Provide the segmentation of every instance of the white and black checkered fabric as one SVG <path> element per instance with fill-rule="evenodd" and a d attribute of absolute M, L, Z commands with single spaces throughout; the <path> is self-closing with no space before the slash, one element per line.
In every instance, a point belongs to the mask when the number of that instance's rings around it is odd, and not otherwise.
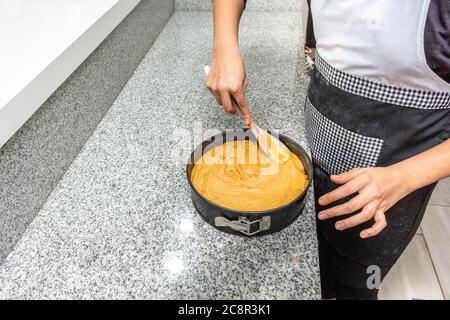
<path fill-rule="evenodd" d="M 331 121 L 321 114 L 311 103 L 307 98 L 305 109 L 307 134 L 312 153 L 313 161 L 321 168 L 330 174 L 339 174 L 355 168 L 371 167 L 376 166 L 384 141 L 381 139 L 371 137 L 367 137 L 350 131 Z"/>
<path fill-rule="evenodd" d="M 347 92 L 382 102 L 401 106 L 418 108 L 423 109 L 443 109 L 450 108 L 450 92 L 439 92 L 423 91 L 397 87 L 387 85 L 372 81 L 346 73 L 336 69 L 329 64 L 316 52 L 315 64 L 319 72 L 333 85 Z"/>

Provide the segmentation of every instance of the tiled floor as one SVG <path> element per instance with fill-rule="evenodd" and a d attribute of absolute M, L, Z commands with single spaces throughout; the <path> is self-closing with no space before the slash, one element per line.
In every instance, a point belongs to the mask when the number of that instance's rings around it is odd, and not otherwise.
<path fill-rule="evenodd" d="M 440 181 L 434 192 L 431 199 L 421 226 L 413 240 L 397 263 L 383 282 L 380 294 L 380 299 L 446 299 L 450 300 L 450 252 L 449 248 L 450 242 L 450 178 Z"/>

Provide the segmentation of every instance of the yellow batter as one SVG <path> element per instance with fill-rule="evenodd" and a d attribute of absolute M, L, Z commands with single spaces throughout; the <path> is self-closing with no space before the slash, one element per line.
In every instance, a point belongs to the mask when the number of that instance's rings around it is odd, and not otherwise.
<path fill-rule="evenodd" d="M 294 200 L 307 186 L 308 180 L 301 162 L 294 154 L 284 163 L 272 161 L 258 149 L 258 145 L 252 141 L 231 141 L 206 152 L 195 165 L 191 174 L 191 182 L 199 193 L 212 202 L 224 207 L 241 211 L 260 211 L 273 209 L 287 204 Z"/>

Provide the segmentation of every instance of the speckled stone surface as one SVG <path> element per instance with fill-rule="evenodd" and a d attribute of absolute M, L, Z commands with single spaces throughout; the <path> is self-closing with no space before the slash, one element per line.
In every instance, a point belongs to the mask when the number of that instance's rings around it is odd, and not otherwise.
<path fill-rule="evenodd" d="M 265 11 L 296 11 L 301 10 L 302 6 L 302 0 L 247 0 L 246 10 Z M 175 0 L 176 10 L 198 11 L 205 10 L 211 10 L 213 0 Z"/>
<path fill-rule="evenodd" d="M 195 137 L 188 135 L 202 127 L 204 136 L 210 136 L 214 131 L 242 126 L 238 118 L 223 113 L 204 86 L 203 65 L 210 63 L 212 18 L 210 12 L 176 12 L 167 25 L 68 171 L 0 269 L 0 298 L 104 299 L 109 298 L 200 299 L 318 299 L 320 295 L 318 256 L 312 193 L 308 193 L 308 203 L 304 214 L 286 229 L 271 235 L 253 238 L 246 238 L 223 233 L 206 224 L 195 211 L 190 199 L 190 191 L 185 176 L 185 161 L 194 144 Z M 307 79 L 301 69 L 301 51 L 300 18 L 298 12 L 266 13 L 249 11 L 243 16 L 241 40 L 250 80 L 248 98 L 255 118 L 262 127 L 278 129 L 306 147 L 304 131 L 303 104 Z"/>
<path fill-rule="evenodd" d="M 168 1 L 161 4 L 159 0 L 143 0 L 130 14 L 103 42 L 89 57 L 60 87 L 9 141 L 0 150 L 0 264 L 14 246 L 79 152 L 106 112 L 110 107 L 158 35 L 173 12 L 173 3 Z"/>

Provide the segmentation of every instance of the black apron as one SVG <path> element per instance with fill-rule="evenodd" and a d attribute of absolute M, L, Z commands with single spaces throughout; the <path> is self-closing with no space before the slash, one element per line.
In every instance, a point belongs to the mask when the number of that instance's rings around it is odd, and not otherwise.
<path fill-rule="evenodd" d="M 307 133 L 315 166 L 315 199 L 338 187 L 328 179 L 330 174 L 338 174 L 359 167 L 388 166 L 423 152 L 441 143 L 450 137 L 450 116 L 449 95 L 428 95 L 411 90 L 399 91 L 395 88 L 384 88 L 357 78 L 334 69 L 317 55 L 316 60 L 316 67 L 311 78 L 305 109 Z M 414 235 L 419 226 L 429 198 L 434 187 L 434 184 L 415 191 L 401 200 L 386 213 L 387 227 L 377 236 L 365 239 L 358 237 L 361 231 L 373 225 L 373 220 L 344 231 L 335 230 L 335 222 L 347 216 L 321 221 L 317 220 L 319 237 L 324 239 L 339 256 L 363 266 L 377 265 L 381 267 L 389 267 L 393 265 Z M 349 276 L 348 282 L 363 282 L 368 275 L 364 274 L 355 280 L 355 275 Z M 316 212 L 349 200 L 348 198 L 323 208 L 316 202 Z M 368 97 L 381 97 L 381 99 L 372 99 Z M 404 106 L 410 103 L 416 106 Z"/>

